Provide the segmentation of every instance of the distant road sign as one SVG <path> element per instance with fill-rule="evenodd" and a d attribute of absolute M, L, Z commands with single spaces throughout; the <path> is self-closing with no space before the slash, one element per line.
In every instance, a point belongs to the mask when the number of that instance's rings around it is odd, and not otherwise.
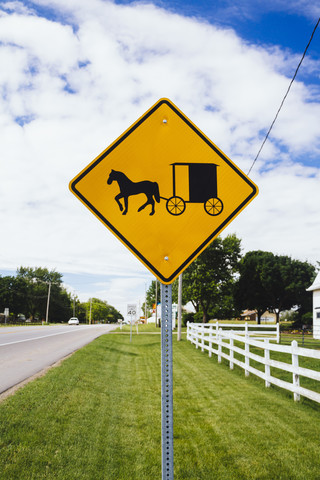
<path fill-rule="evenodd" d="M 162 283 L 169 284 L 195 259 L 248 204 L 259 193 L 256 185 L 213 143 L 168 99 L 161 99 L 71 181 L 70 190 L 129 248 Z"/>
<path fill-rule="evenodd" d="M 136 315 L 137 307 L 137 305 L 135 304 L 128 304 L 127 307 L 127 314 L 130 315 Z"/>

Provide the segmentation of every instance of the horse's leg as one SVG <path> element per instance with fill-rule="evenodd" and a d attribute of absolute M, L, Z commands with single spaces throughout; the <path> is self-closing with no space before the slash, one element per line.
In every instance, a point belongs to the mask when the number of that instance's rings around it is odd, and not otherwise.
<path fill-rule="evenodd" d="M 146 203 L 139 207 L 138 212 L 140 212 L 142 210 L 148 205 L 148 200 Z"/>
<path fill-rule="evenodd" d="M 152 210 L 150 214 L 150 215 L 154 215 L 155 211 L 155 202 L 153 198 L 153 196 L 151 196 L 150 200 L 152 201 L 150 202 L 152 206 Z"/>
<path fill-rule="evenodd" d="M 116 202 L 117 202 L 121 212 L 123 209 L 123 207 L 120 201 L 120 198 L 124 198 L 123 195 L 124 194 L 119 193 L 115 198 Z"/>
<path fill-rule="evenodd" d="M 156 212 L 155 211 L 154 207 L 155 203 L 153 199 L 152 195 L 148 195 L 147 198 L 147 202 L 140 207 L 139 206 L 138 212 L 139 212 L 145 208 L 148 204 L 151 204 L 152 208 L 150 215 L 152 215 Z"/>
<path fill-rule="evenodd" d="M 123 215 L 127 215 L 126 214 L 128 210 L 128 196 L 123 195 L 124 201 L 125 209 L 122 213 Z"/>

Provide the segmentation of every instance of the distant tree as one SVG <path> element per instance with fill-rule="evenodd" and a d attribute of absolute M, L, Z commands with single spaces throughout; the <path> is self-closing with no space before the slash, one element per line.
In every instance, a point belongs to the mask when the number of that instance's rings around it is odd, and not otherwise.
<path fill-rule="evenodd" d="M 210 308 L 209 314 L 210 318 L 215 319 L 222 320 L 234 318 L 239 316 L 240 312 L 237 308 L 234 301 L 234 283 L 231 283 L 228 293 L 228 287 L 225 288 L 224 294 L 219 297 L 219 301 L 214 306 Z"/>
<path fill-rule="evenodd" d="M 277 317 L 277 322 L 282 311 L 297 307 L 300 316 L 309 311 L 311 299 L 306 289 L 312 282 L 315 276 L 315 270 L 314 266 L 308 263 L 295 260 L 288 256 L 278 256 L 270 252 L 258 251 L 247 252 L 240 262 L 240 276 L 235 291 L 236 304 L 240 307 L 258 310 L 258 323 L 260 323 L 263 312 L 267 310 L 275 312 Z"/>
<path fill-rule="evenodd" d="M 235 280 L 235 275 L 238 270 L 238 265 L 240 260 L 241 240 L 234 235 L 229 235 L 223 239 L 219 237 L 215 239 L 199 257 L 187 268 L 183 274 L 183 285 L 184 299 L 186 302 L 190 301 L 197 312 L 201 311 L 203 322 L 209 321 L 209 313 L 215 309 L 222 308 L 226 303 L 226 296 L 231 300 L 230 292 L 232 291 Z"/>
<path fill-rule="evenodd" d="M 88 323 L 89 313 L 88 307 L 88 303 L 82 302 L 80 302 L 78 298 L 76 298 L 75 303 L 75 315 L 79 320 L 80 323 Z"/>
<path fill-rule="evenodd" d="M 28 292 L 28 285 L 27 281 L 23 279 L 19 279 L 13 276 L 6 276 L 4 277 L 0 277 L 0 311 L 3 312 L 5 308 L 9 308 L 10 313 L 14 313 L 16 314 L 25 312 L 26 300 Z"/>
<path fill-rule="evenodd" d="M 157 281 L 153 280 L 150 285 L 146 293 L 147 309 L 150 310 L 154 307 L 153 306 L 156 302 L 156 283 L 157 285 L 157 302 L 160 303 L 161 299 L 161 285 L 159 281 Z"/>
<path fill-rule="evenodd" d="M 269 252 L 257 251 L 248 252 L 248 253 L 240 260 L 239 269 L 240 276 L 235 286 L 234 292 L 234 296 L 236 307 L 240 309 L 249 309 L 257 311 L 258 321 L 259 325 L 261 322 L 261 316 L 267 309 L 269 304 L 262 278 L 261 271 L 264 264 L 271 255 L 273 259 L 273 254 Z"/>
<path fill-rule="evenodd" d="M 0 278 L 0 309 L 8 307 L 10 311 L 16 315 L 22 313 L 27 317 L 45 319 L 48 297 L 49 283 L 51 283 L 50 293 L 49 316 L 50 321 L 62 322 L 67 320 L 70 316 L 72 312 L 70 295 L 62 286 L 62 275 L 55 271 L 50 271 L 45 268 L 40 268 L 20 267 L 17 271 L 17 276 L 5 277 Z"/>
<path fill-rule="evenodd" d="M 89 321 L 89 313 L 91 307 L 91 323 L 101 322 L 102 323 L 116 323 L 119 319 L 123 319 L 122 314 L 113 307 L 106 302 L 97 298 L 92 298 L 91 301 L 85 302 L 84 305 L 87 312 L 87 317 Z M 91 302 L 91 306 L 90 308 L 90 304 Z"/>
<path fill-rule="evenodd" d="M 61 288 L 62 280 L 62 275 L 54 270 L 50 271 L 46 268 L 38 267 L 33 268 L 29 267 L 20 267 L 17 271 L 17 279 L 18 281 L 22 279 L 27 283 L 27 294 L 25 298 L 25 302 L 24 313 L 28 316 L 33 318 L 35 317 L 44 320 L 46 316 L 47 301 L 48 299 L 49 284 L 51 284 L 50 289 L 50 301 L 49 306 L 50 318 L 57 322 L 65 320 L 70 314 L 70 297 L 68 300 L 68 306 L 66 306 L 66 297 L 68 294 Z M 54 319 L 51 314 L 54 313 Z"/>
<path fill-rule="evenodd" d="M 51 289 L 49 309 L 49 320 L 54 321 L 60 323 L 66 322 L 73 314 L 73 301 L 69 292 L 65 288 L 52 284 Z"/>
<path fill-rule="evenodd" d="M 269 298 L 269 303 L 268 308 L 276 313 L 278 323 L 279 321 L 280 312 L 289 309 L 293 307 L 297 308 L 299 321 L 303 315 L 312 309 L 312 296 L 306 290 L 315 278 L 315 267 L 309 263 L 295 260 L 288 256 L 275 256 L 274 262 L 266 265 L 267 275 L 263 277 L 267 290 Z"/>
<path fill-rule="evenodd" d="M 0 277 L 0 311 L 4 312 L 4 308 L 9 308 L 10 311 L 16 315 L 22 312 L 27 317 L 38 318 L 44 320 L 46 316 L 49 286 L 50 285 L 49 321 L 60 322 L 66 322 L 73 314 L 73 298 L 62 285 L 62 274 L 54 270 L 50 271 L 46 268 L 36 267 L 37 268 L 25 267 L 20 267 L 17 271 L 17 276 Z M 105 301 L 94 298 L 92 301 L 92 317 L 93 321 L 100 321 L 108 323 L 115 323 L 119 319 L 123 319 L 121 313 Z M 85 323 L 89 317 L 89 302 L 82 303 L 77 299 L 75 299 L 75 313 L 81 323 Z"/>

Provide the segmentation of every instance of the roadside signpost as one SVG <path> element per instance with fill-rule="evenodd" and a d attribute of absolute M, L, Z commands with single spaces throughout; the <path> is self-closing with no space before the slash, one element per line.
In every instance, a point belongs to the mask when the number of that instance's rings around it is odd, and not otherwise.
<path fill-rule="evenodd" d="M 70 183 L 70 189 L 82 202 L 161 282 L 161 306 L 162 416 L 162 480 L 173 480 L 172 351 L 172 283 L 222 231 L 253 199 L 259 193 L 256 185 L 169 100 L 164 98 L 154 105 L 74 178 Z"/>
<path fill-rule="evenodd" d="M 127 307 L 127 314 L 131 316 L 131 318 L 136 315 L 137 307 L 137 305 L 135 304 L 128 304 Z"/>
<path fill-rule="evenodd" d="M 136 304 L 128 304 L 127 307 L 127 315 L 130 315 L 130 343 L 132 340 L 132 318 L 136 316 L 137 306 Z"/>

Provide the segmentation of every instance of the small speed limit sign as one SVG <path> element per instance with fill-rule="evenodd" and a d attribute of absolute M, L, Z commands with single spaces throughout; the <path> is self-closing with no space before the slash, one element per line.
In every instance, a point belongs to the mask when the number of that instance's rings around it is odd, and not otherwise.
<path fill-rule="evenodd" d="M 136 315 L 137 305 L 135 304 L 128 304 L 127 307 L 127 314 L 130 315 Z"/>

